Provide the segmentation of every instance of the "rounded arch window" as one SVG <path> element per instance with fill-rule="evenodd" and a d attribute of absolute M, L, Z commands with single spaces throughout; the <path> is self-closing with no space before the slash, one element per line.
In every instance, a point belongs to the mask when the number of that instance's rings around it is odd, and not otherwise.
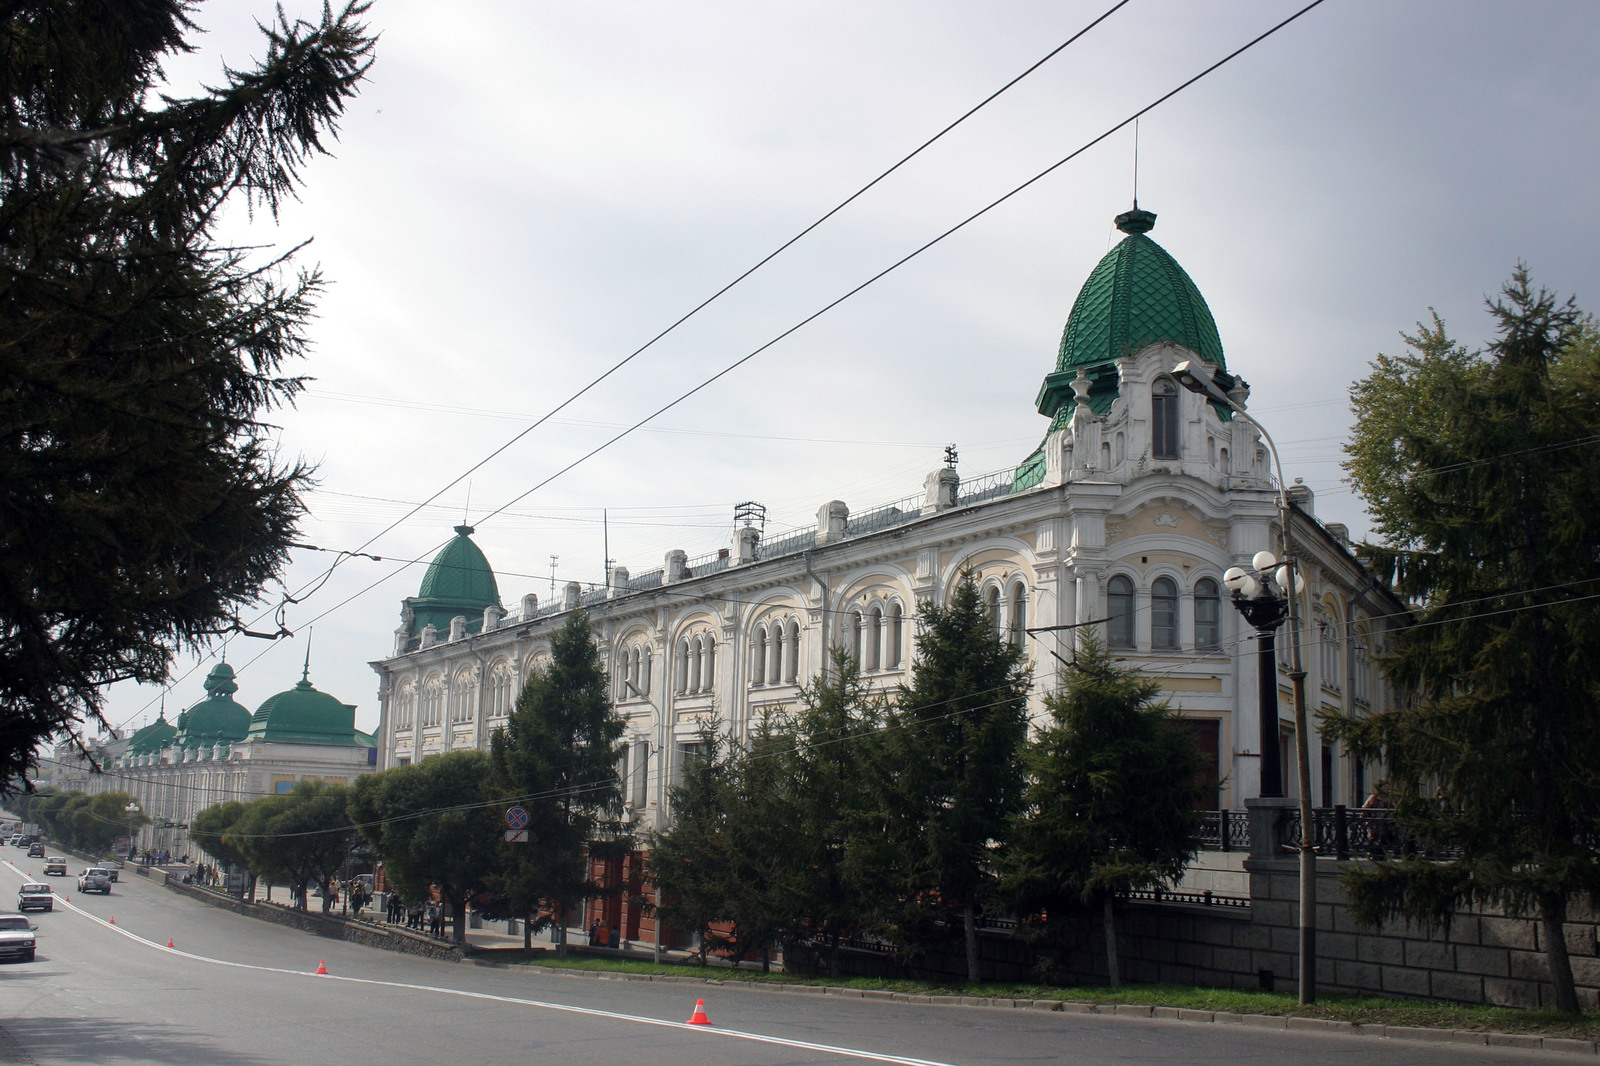
<path fill-rule="evenodd" d="M 1179 396 L 1177 386 L 1169 379 L 1161 379 L 1152 386 L 1151 398 L 1152 412 L 1152 441 L 1151 454 L 1154 459 L 1180 459 L 1179 408 Z"/>
<path fill-rule="evenodd" d="M 1009 641 L 1014 645 L 1024 644 L 1027 626 L 1027 592 L 1025 584 L 1019 580 L 1011 585 L 1007 599 Z"/>
<path fill-rule="evenodd" d="M 1116 575 L 1107 584 L 1107 642 L 1112 647 L 1133 647 L 1135 643 L 1133 622 L 1134 610 L 1134 591 L 1132 581 L 1124 575 Z"/>
<path fill-rule="evenodd" d="M 1195 627 L 1195 646 L 1198 651 L 1215 651 L 1221 648 L 1220 614 L 1220 595 L 1218 583 L 1209 578 L 1203 578 L 1196 583 L 1194 597 Z"/>
<path fill-rule="evenodd" d="M 1178 648 L 1178 600 L 1176 584 L 1170 578 L 1160 577 L 1153 582 L 1151 588 L 1152 625 L 1151 643 L 1154 648 L 1173 649 Z"/>

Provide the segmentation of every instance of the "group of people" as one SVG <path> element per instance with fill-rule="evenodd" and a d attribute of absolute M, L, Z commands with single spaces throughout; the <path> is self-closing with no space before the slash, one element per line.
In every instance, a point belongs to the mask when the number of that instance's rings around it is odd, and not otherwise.
<path fill-rule="evenodd" d="M 397 893 L 389 893 L 386 918 L 392 924 L 399 925 L 403 924 L 405 928 L 421 931 L 425 924 L 429 935 L 439 938 L 443 938 L 447 915 L 444 907 L 436 901 L 414 901 L 406 904 Z"/>
<path fill-rule="evenodd" d="M 591 925 L 588 932 L 590 945 L 602 947 L 615 948 L 620 947 L 620 929 L 609 928 L 604 921 L 596 920 Z"/>

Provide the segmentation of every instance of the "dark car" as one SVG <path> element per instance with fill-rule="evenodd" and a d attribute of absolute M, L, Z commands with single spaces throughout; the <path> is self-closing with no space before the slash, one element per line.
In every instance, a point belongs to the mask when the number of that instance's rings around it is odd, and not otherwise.
<path fill-rule="evenodd" d="M 38 841 L 29 846 L 27 853 L 28 857 L 44 857 L 45 852 L 44 845 Z"/>
<path fill-rule="evenodd" d="M 25 911 L 30 909 L 53 910 L 53 890 L 49 884 L 35 883 L 25 883 L 19 888 L 18 911 Z"/>

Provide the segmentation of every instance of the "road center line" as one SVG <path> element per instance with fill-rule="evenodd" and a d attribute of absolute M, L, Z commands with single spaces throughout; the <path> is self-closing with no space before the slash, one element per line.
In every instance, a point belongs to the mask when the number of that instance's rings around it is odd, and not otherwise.
<path fill-rule="evenodd" d="M 956 1066 L 952 1063 L 882 1053 L 715 1027 L 692 1026 L 684 1023 L 558 1003 L 436 986 L 328 974 L 318 975 L 304 971 L 250 964 L 198 955 L 149 940 L 88 912 L 57 895 L 56 902 L 91 921 L 149 948 L 192 961 L 259 972 L 273 973 L 324 981 L 339 981 L 378 987 L 437 993 L 563 1012 L 690 1032 L 704 1036 L 717 1036 L 904 1066 Z M 26 880 L 29 876 L 6 859 L 4 864 Z"/>

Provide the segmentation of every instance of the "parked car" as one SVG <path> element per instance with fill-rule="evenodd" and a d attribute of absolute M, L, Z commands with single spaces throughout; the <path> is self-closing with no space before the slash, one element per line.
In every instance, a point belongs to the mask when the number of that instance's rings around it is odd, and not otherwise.
<path fill-rule="evenodd" d="M 19 958 L 23 961 L 33 961 L 36 953 L 36 940 L 35 933 L 37 929 L 26 917 L 19 915 L 0 915 L 0 958 Z"/>
<path fill-rule="evenodd" d="M 63 857 L 58 856 L 46 858 L 43 870 L 44 875 L 67 876 L 67 860 Z"/>
<path fill-rule="evenodd" d="M 78 878 L 78 888 L 80 892 L 99 892 L 103 894 L 110 894 L 112 879 L 109 871 L 99 867 L 91 867 L 84 870 Z"/>
<path fill-rule="evenodd" d="M 33 909 L 48 911 L 53 910 L 53 890 L 49 884 L 39 883 L 25 883 L 19 887 L 18 912 Z"/>
<path fill-rule="evenodd" d="M 44 848 L 43 844 L 39 842 L 35 842 L 30 845 L 27 852 L 28 857 L 44 857 Z"/>

